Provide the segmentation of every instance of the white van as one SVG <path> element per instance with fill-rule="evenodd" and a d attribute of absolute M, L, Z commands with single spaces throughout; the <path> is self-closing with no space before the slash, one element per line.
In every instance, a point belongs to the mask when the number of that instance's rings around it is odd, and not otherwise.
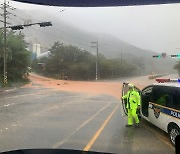
<path fill-rule="evenodd" d="M 168 133 L 170 137 L 170 139 L 173 145 L 175 145 L 175 137 L 180 134 L 180 83 L 158 83 L 156 84 L 150 85 L 146 87 L 141 91 L 136 87 L 134 88 L 140 93 L 141 97 L 141 109 L 140 113 L 141 117 Z M 124 95 L 127 93 L 128 89 L 128 84 L 123 82 L 122 95 Z M 126 115 L 127 115 L 126 102 L 126 100 L 122 100 L 122 103 L 123 109 Z"/>

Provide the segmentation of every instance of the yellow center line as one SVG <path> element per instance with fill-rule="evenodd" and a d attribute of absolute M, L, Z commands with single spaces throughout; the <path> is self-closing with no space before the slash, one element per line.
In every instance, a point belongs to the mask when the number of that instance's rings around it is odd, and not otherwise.
<path fill-rule="evenodd" d="M 108 103 L 107 105 L 102 108 L 96 113 L 84 122 L 76 129 L 72 132 L 63 140 L 57 143 L 53 146 L 53 148 L 57 148 L 63 144 L 72 136 L 82 128 L 85 126 L 96 117 L 107 108 L 113 103 L 111 102 L 112 103 Z"/>
<path fill-rule="evenodd" d="M 117 105 L 109 116 L 104 122 L 94 135 L 86 146 L 83 150 L 84 151 L 89 151 L 89 150 L 95 142 L 96 141 L 98 137 L 101 133 L 111 118 L 117 109 L 118 107 L 118 105 Z"/>

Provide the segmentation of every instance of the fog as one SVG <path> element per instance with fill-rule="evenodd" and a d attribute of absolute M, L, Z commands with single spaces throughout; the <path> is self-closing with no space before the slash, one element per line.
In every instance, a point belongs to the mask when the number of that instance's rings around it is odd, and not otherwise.
<path fill-rule="evenodd" d="M 40 9 L 55 16 L 64 21 L 81 29 L 92 32 L 100 32 L 107 33 L 119 38 L 119 39 L 134 45 L 138 47 L 160 53 L 164 52 L 171 53 L 176 53 L 180 52 L 180 46 L 179 42 L 180 38 L 180 22 L 179 18 L 180 12 L 180 4 L 174 4 L 143 6 L 114 7 L 104 8 L 76 8 L 54 7 L 35 5 L 25 4 L 17 2 L 9 1 L 9 4 L 14 7 L 21 9 L 29 10 L 34 9 Z"/>

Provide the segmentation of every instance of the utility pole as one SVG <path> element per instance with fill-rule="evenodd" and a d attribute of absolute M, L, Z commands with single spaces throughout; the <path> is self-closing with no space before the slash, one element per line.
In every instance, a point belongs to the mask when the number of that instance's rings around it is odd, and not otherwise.
<path fill-rule="evenodd" d="M 98 41 L 94 41 L 96 42 L 91 42 L 91 43 L 96 45 L 92 46 L 90 47 L 96 47 L 96 80 L 98 80 L 98 50 L 99 46 Z"/>
<path fill-rule="evenodd" d="M 7 69 L 6 54 L 6 14 L 7 16 L 6 12 L 7 14 L 6 7 L 6 0 L 4 0 L 4 6 L 3 4 L 4 14 L 4 43 L 3 41 L 4 45 L 4 80 L 3 81 L 5 87 L 7 83 Z"/>
<path fill-rule="evenodd" d="M 0 28 L 1 30 L 2 28 L 4 32 L 3 41 L 3 65 L 4 63 L 3 72 L 3 80 L 4 88 L 7 84 L 8 79 L 7 66 L 7 55 L 8 57 L 7 50 L 7 28 L 10 28 L 12 30 L 19 30 L 24 29 L 24 27 L 32 26 L 33 25 L 37 25 L 37 24 L 41 27 L 52 26 L 52 23 L 50 21 L 46 22 L 41 22 L 29 24 L 18 25 L 12 26 L 7 26 L 7 24 L 11 24 L 6 21 L 7 17 L 8 14 L 12 14 L 13 15 L 12 13 L 8 12 L 7 11 L 7 7 L 11 9 L 16 9 L 11 7 L 7 4 L 6 5 L 6 0 L 4 0 L 3 8 L 3 12 L 5 13 L 1 14 L 0 15 L 3 15 L 4 19 L 3 21 L 1 19 L 0 22 L 1 22 L 5 23 L 4 24 L 4 26 Z"/>
<path fill-rule="evenodd" d="M 96 44 L 91 46 L 91 47 L 95 47 L 96 49 L 96 80 L 98 80 L 98 72 L 99 68 L 98 63 L 98 55 L 99 51 L 97 50 L 99 50 L 99 46 L 103 46 L 108 44 L 103 44 L 99 45 L 98 40 L 90 43 L 94 44 Z"/>

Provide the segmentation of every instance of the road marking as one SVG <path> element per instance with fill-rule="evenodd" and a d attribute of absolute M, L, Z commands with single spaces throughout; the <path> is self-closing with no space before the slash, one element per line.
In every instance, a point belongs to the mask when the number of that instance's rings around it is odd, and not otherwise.
<path fill-rule="evenodd" d="M 4 97 L 7 99 L 16 98 L 22 96 L 35 95 L 39 96 L 41 97 L 39 98 L 46 97 L 49 95 L 45 95 L 41 96 L 38 94 L 45 94 L 49 93 L 49 92 L 42 90 L 40 90 L 41 92 L 38 91 L 37 93 L 32 93 L 21 95 L 12 96 L 8 97 Z M 14 104 L 16 103 L 5 104 L 1 106 L 0 107 L 0 108 L 5 107 L 7 107 L 13 105 L 17 105 L 25 103 L 23 101 L 22 103 L 18 103 Z M 52 93 L 48 94 L 51 95 L 51 94 Z M 51 92 L 53 92 L 52 90 Z M 36 97 L 36 99 L 37 99 L 37 98 Z"/>
<path fill-rule="evenodd" d="M 17 89 L 18 88 L 15 88 L 6 90 L 4 91 L 8 92 L 13 91 Z"/>
<path fill-rule="evenodd" d="M 6 99 L 13 98 L 21 97 L 22 96 L 35 95 L 35 93 L 29 93 L 31 94 L 26 94 L 18 95 L 14 96 L 6 97 Z"/>
<path fill-rule="evenodd" d="M 60 109 L 58 108 L 62 109 L 64 106 L 64 108 L 69 106 L 67 105 L 72 105 L 74 103 L 82 104 L 83 102 L 84 104 L 83 100 L 87 101 L 85 100 L 90 97 L 92 96 L 85 97 L 87 96 L 81 98 L 81 103 L 79 101 L 79 97 L 76 99 L 72 101 L 68 101 L 68 102 L 65 100 L 62 101 L 59 107 L 59 102 L 53 102 L 57 104 L 55 105 L 54 105 L 50 107 L 49 107 L 46 109 L 36 112 L 33 114 L 32 115 L 32 116 L 36 116 L 41 115 L 45 112 L 46 112 L 56 109 Z M 57 105 L 58 103 L 58 107 Z"/>
<path fill-rule="evenodd" d="M 116 106 L 112 112 L 109 116 L 104 122 L 98 130 L 94 135 L 92 138 L 83 150 L 84 151 L 89 151 L 89 150 L 95 142 L 96 141 L 98 137 L 101 133 L 111 118 L 117 109 L 118 107 L 118 105 L 116 105 Z"/>
<path fill-rule="evenodd" d="M 12 96 L 7 97 L 9 96 L 5 97 L 7 98 L 14 98 L 23 96 L 34 95 L 44 94 L 55 91 L 56 90 L 51 89 L 50 91 L 47 91 L 47 89 L 41 89 L 43 90 L 38 90 L 35 94 L 34 92 L 32 93 L 23 94 Z"/>
<path fill-rule="evenodd" d="M 6 104 L 2 106 L 7 107 L 11 105 L 12 104 Z"/>
<path fill-rule="evenodd" d="M 75 130 L 68 135 L 65 139 L 61 141 L 56 143 L 56 144 L 53 145 L 53 148 L 57 148 L 63 144 L 73 135 L 80 130 L 80 129 L 86 125 L 92 120 L 99 114 L 112 104 L 112 103 L 113 102 L 109 103 L 105 106 L 102 108 L 92 116 L 83 123 Z"/>
<path fill-rule="evenodd" d="M 16 103 L 5 104 L 1 106 L 0 107 L 0 108 L 4 107 L 8 107 L 14 105 L 18 105 L 26 103 L 30 103 L 28 102 L 20 102 L 22 103 L 18 103 L 14 104 Z M 36 97 L 36 99 L 46 97 L 49 95 L 43 95 L 45 96 Z M 7 101 L 7 100 L 6 99 L 6 101 Z"/>

